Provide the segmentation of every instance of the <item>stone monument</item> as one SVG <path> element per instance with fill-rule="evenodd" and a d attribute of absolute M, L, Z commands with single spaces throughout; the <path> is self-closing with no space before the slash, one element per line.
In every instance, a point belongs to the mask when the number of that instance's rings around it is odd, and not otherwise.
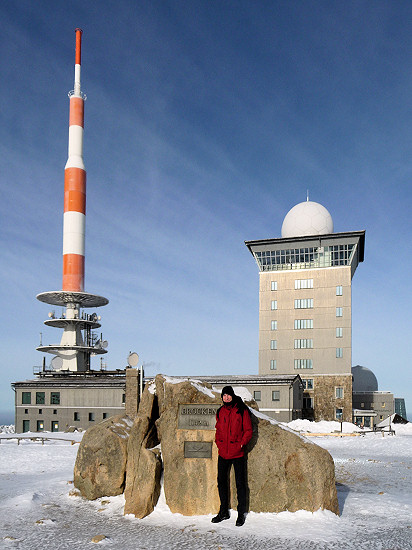
<path fill-rule="evenodd" d="M 220 504 L 217 489 L 217 449 L 214 442 L 215 430 L 215 412 L 221 404 L 220 393 L 207 384 L 192 379 L 180 380 L 159 375 L 145 388 L 132 428 L 128 431 L 126 456 L 123 468 L 123 487 L 125 495 L 125 513 L 141 518 L 151 513 L 156 505 L 161 490 L 160 481 L 163 470 L 163 486 L 166 502 L 172 512 L 190 516 L 217 513 Z M 327 509 L 339 514 L 333 459 L 327 451 L 279 423 L 259 413 L 255 402 L 249 402 L 254 434 L 247 448 L 247 462 L 249 497 L 249 512 L 272 512 Z M 76 461 L 74 483 L 84 497 L 110 496 L 107 490 L 108 484 L 102 484 L 100 492 L 88 490 L 101 475 L 100 470 L 104 470 L 104 478 L 114 476 L 119 480 L 118 463 L 115 470 L 108 448 L 106 459 L 101 451 L 97 462 L 88 448 L 94 447 L 98 428 L 104 434 L 108 429 L 103 423 L 86 432 L 81 443 Z M 231 493 L 236 495 L 234 481 L 231 480 Z M 116 436 L 125 442 L 123 433 Z M 119 491 L 118 481 L 115 490 Z"/>

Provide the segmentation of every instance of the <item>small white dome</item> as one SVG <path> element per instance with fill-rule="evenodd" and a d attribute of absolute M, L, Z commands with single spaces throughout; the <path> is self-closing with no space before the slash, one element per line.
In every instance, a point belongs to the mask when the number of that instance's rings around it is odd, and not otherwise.
<path fill-rule="evenodd" d="M 289 211 L 285 217 L 282 225 L 281 234 L 282 238 L 303 236 L 310 235 L 319 235 L 333 233 L 333 221 L 331 216 L 327 209 L 320 204 L 312 201 L 306 201 L 298 204 Z"/>

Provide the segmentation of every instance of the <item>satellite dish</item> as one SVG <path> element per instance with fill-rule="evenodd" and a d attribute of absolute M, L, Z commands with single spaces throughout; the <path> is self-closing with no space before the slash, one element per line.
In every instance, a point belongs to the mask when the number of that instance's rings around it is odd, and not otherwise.
<path fill-rule="evenodd" d="M 57 356 L 53 357 L 50 363 L 52 370 L 59 370 L 62 368 L 63 364 L 63 360 L 61 357 Z"/>
<path fill-rule="evenodd" d="M 127 360 L 129 366 L 132 367 L 136 367 L 139 361 L 139 357 L 137 353 L 136 352 L 133 352 L 129 353 Z"/>
<path fill-rule="evenodd" d="M 102 349 L 106 349 L 108 346 L 108 341 L 106 340 L 102 341 L 101 341 L 100 345 Z"/>

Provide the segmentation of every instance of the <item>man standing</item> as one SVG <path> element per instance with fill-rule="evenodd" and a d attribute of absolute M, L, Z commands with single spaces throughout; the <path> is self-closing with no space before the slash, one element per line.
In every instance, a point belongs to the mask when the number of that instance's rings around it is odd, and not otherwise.
<path fill-rule="evenodd" d="M 212 518 L 212 523 L 218 523 L 229 518 L 229 474 L 232 463 L 234 467 L 238 504 L 238 517 L 235 526 L 241 526 L 245 523 L 247 482 L 246 477 L 246 460 L 244 454 L 244 447 L 252 437 L 252 425 L 249 410 L 240 397 L 235 395 L 232 386 L 225 386 L 222 391 L 223 406 L 218 409 L 216 416 L 216 430 L 215 441 L 218 448 L 218 489 L 220 500 L 220 509 L 218 514 Z"/>

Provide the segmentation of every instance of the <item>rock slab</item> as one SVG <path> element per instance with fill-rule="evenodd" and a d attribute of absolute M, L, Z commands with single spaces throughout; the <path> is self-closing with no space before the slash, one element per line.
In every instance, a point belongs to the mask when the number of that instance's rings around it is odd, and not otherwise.
<path fill-rule="evenodd" d="M 156 429 L 150 418 L 143 415 L 136 417 L 129 440 L 128 447 L 128 457 L 126 473 L 125 502 L 124 514 L 132 514 L 138 518 L 142 518 L 150 514 L 154 509 L 160 496 L 162 465 L 160 449 L 156 448 L 158 444 Z"/>
<path fill-rule="evenodd" d="M 179 513 L 183 515 L 203 515 L 219 510 L 219 499 L 217 489 L 217 449 L 214 443 L 215 432 L 213 423 L 212 430 L 202 429 L 185 430 L 177 428 L 178 422 L 179 405 L 219 403 L 220 399 L 220 392 L 213 392 L 209 386 L 190 381 L 184 381 L 178 384 L 170 383 L 163 377 L 157 375 L 155 384 L 159 410 L 159 416 L 156 425 L 161 446 L 164 471 L 164 487 L 166 502 L 173 513 Z M 184 441 L 202 441 L 213 442 L 211 459 L 191 458 L 184 458 Z"/>
<path fill-rule="evenodd" d="M 123 415 L 119 415 L 110 418 L 88 429 L 84 435 L 79 447 L 74 468 L 74 485 L 80 492 L 82 496 L 90 500 L 106 496 L 115 496 L 124 492 L 127 455 L 127 445 L 133 421 L 128 417 Z"/>

